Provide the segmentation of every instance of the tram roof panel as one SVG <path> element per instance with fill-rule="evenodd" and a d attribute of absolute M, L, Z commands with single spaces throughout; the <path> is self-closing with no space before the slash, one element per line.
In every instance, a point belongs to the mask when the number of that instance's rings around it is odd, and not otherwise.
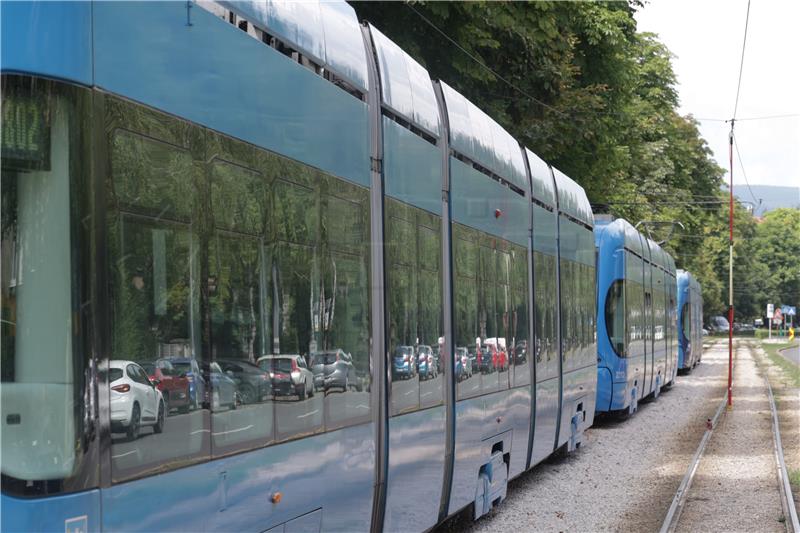
<path fill-rule="evenodd" d="M 376 28 L 370 24 L 370 30 L 377 55 L 381 82 L 382 103 L 392 111 L 437 137 L 440 133 L 439 111 L 432 82 L 426 69 Z"/>
<path fill-rule="evenodd" d="M 488 115 L 459 93 L 444 82 L 440 82 L 447 109 L 450 134 L 450 144 L 453 149 L 490 170 L 517 187 L 525 191 L 529 189 L 522 151 L 517 141 L 501 126 Z"/>
<path fill-rule="evenodd" d="M 546 162 L 533 152 L 526 148 L 525 153 L 528 160 L 531 176 L 532 196 L 538 200 L 550 206 L 555 206 L 555 192 L 552 173 L 550 167 Z"/>
<path fill-rule="evenodd" d="M 583 188 L 576 182 L 555 167 L 551 167 L 554 174 L 559 211 L 568 214 L 590 226 L 594 226 L 594 219 L 590 204 Z"/>
<path fill-rule="evenodd" d="M 285 0 L 262 0 L 258 1 L 220 1 L 219 4 L 239 15 L 298 50 L 323 66 L 334 72 L 365 93 L 368 89 L 366 53 L 358 19 L 353 8 L 343 0 L 307 0 L 300 2 Z"/>

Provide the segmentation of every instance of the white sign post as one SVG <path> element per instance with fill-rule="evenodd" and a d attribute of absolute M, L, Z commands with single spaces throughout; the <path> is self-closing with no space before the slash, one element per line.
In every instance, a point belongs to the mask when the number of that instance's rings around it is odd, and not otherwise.
<path fill-rule="evenodd" d="M 771 329 L 774 310 L 774 304 L 770 303 L 768 304 L 767 305 L 767 309 L 768 327 L 769 331 L 768 338 L 771 339 Z"/>

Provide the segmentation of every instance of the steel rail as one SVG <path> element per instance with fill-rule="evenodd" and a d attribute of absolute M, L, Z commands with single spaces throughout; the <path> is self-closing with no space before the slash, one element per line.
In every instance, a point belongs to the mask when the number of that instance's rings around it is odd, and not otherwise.
<path fill-rule="evenodd" d="M 774 398 L 769 380 L 765 371 L 764 376 L 767 387 L 772 415 L 772 422 L 774 451 L 778 467 L 778 475 L 781 492 L 782 502 L 782 507 L 787 510 L 789 515 L 786 524 L 791 527 L 792 533 L 800 533 L 800 524 L 792 493 L 784 457 L 780 434 L 779 422 Z"/>
<path fill-rule="evenodd" d="M 686 500 L 693 480 L 704 451 L 721 414 L 725 409 L 727 402 L 727 393 L 723 398 L 711 422 L 704 435 L 678 488 L 662 525 L 660 529 L 660 533 L 670 533 L 675 531 L 681 514 L 685 506 Z"/>

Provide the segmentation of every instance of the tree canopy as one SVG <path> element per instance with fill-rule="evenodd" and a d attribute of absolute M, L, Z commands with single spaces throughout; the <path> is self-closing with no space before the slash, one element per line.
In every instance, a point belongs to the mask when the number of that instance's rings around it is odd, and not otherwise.
<path fill-rule="evenodd" d="M 428 69 L 432 79 L 442 79 L 488 113 L 522 143 L 582 185 L 597 212 L 610 212 L 635 224 L 640 221 L 680 222 L 684 228 L 674 227 L 665 245 L 680 267 L 694 272 L 703 286 L 706 316 L 723 313 L 727 307 L 727 196 L 721 189 L 724 170 L 716 162 L 693 117 L 680 115 L 671 53 L 655 34 L 637 32 L 634 11 L 643 5 L 637 0 L 609 2 L 353 2 L 359 18 L 368 20 Z M 745 317 L 757 316 L 768 297 L 774 299 L 779 286 L 762 281 L 770 270 L 765 264 L 767 248 L 752 240 L 762 233 L 749 211 L 736 204 L 735 265 L 735 305 Z M 654 239 L 667 238 L 666 225 L 654 226 Z M 794 241 L 800 240 L 800 232 L 795 228 Z"/>

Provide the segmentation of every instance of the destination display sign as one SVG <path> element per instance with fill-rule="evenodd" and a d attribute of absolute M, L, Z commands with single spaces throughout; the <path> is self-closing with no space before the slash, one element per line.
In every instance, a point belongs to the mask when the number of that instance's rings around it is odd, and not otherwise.
<path fill-rule="evenodd" d="M 22 95 L 11 92 L 4 95 L 2 105 L 2 157 L 4 165 L 17 169 L 40 170 L 49 170 L 50 162 L 50 126 L 48 106 L 44 100 L 30 95 Z"/>

